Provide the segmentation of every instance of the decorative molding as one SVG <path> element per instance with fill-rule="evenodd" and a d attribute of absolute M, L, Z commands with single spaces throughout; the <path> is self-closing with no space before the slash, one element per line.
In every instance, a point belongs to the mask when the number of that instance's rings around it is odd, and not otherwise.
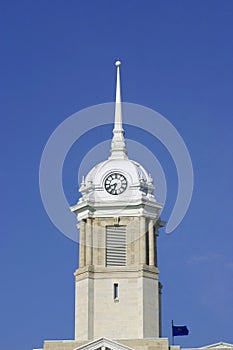
<path fill-rule="evenodd" d="M 101 338 L 92 342 L 74 349 L 75 350 L 98 350 L 96 349 L 102 350 L 102 348 L 114 350 L 133 350 L 133 349 L 127 346 L 123 345 L 111 340 L 105 338 Z"/>

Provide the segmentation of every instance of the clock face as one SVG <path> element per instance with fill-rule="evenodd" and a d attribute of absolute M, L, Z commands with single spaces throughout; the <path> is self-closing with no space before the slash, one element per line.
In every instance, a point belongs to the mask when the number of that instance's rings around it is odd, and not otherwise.
<path fill-rule="evenodd" d="M 127 182 L 126 178 L 122 174 L 115 172 L 107 176 L 104 185 L 107 192 L 113 195 L 118 195 L 122 193 L 126 190 L 127 186 Z"/>

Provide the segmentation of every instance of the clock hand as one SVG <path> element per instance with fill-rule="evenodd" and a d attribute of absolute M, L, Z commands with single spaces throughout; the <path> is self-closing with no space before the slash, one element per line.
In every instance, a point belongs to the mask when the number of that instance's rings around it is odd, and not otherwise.
<path fill-rule="evenodd" d="M 117 183 L 114 183 L 112 186 L 114 190 L 116 189 L 117 185 Z"/>

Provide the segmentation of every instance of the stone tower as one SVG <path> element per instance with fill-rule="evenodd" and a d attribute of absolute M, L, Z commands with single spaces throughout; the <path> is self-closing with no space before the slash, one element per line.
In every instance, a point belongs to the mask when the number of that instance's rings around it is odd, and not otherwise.
<path fill-rule="evenodd" d="M 122 117 L 120 79 L 120 64 L 117 60 L 115 118 L 110 155 L 107 160 L 96 165 L 83 180 L 80 189 L 82 196 L 78 202 L 70 209 L 76 214 L 80 231 L 79 258 L 79 267 L 75 273 L 76 284 L 75 307 L 75 340 L 80 341 L 92 340 L 102 337 L 113 339 L 139 339 L 159 337 L 161 333 L 160 316 L 160 284 L 158 280 L 159 272 L 157 266 L 157 249 L 156 240 L 158 233 L 158 229 L 161 225 L 160 218 L 160 212 L 162 205 L 157 202 L 154 196 L 154 187 L 152 178 L 140 164 L 128 158 L 122 124 Z"/>

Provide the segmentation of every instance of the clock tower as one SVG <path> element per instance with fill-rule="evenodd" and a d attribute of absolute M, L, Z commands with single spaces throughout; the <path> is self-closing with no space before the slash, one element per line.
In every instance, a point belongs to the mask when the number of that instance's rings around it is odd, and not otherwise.
<path fill-rule="evenodd" d="M 80 341 L 94 340 L 100 337 L 105 337 L 111 339 L 136 339 L 155 338 L 161 336 L 160 293 L 161 286 L 158 279 L 159 273 L 157 265 L 157 246 L 156 242 L 158 230 L 161 225 L 160 216 L 161 205 L 155 200 L 153 180 L 146 170 L 138 163 L 128 158 L 122 124 L 122 114 L 120 80 L 120 61 L 117 61 L 116 97 L 115 108 L 115 119 L 110 154 L 108 159 L 96 165 L 83 179 L 80 189 L 82 195 L 77 204 L 70 209 L 76 214 L 80 231 L 79 256 L 79 267 L 75 273 L 76 292 L 75 297 L 75 340 Z"/>

